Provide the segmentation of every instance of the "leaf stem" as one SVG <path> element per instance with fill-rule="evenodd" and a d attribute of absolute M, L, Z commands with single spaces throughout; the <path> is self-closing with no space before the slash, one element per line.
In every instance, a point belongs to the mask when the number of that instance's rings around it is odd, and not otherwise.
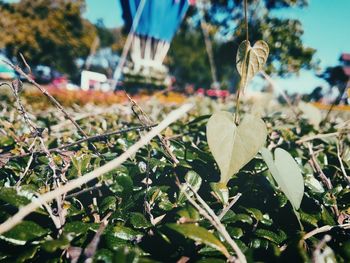
<path fill-rule="evenodd" d="M 243 72 L 245 72 L 245 67 L 247 67 L 247 62 L 246 64 L 249 48 L 249 44 L 248 46 L 249 38 L 249 34 L 248 15 L 248 5 L 247 0 L 244 0 L 244 11 L 245 21 L 246 41 L 246 48 L 245 55 L 243 63 L 243 68 L 244 66 Z M 243 88 L 242 83 L 242 78 L 241 80 L 237 91 L 236 98 L 236 106 L 235 121 L 236 125 L 239 125 L 240 117 L 239 119 L 240 103 L 240 95 L 243 89 L 244 90 L 246 85 L 245 83 Z"/>

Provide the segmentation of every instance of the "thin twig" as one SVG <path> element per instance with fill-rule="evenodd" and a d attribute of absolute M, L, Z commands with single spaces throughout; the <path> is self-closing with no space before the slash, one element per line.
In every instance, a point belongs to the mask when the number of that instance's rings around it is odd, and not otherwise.
<path fill-rule="evenodd" d="M 118 135 L 137 130 L 147 130 L 152 128 L 156 126 L 156 124 L 153 124 L 155 125 L 133 127 L 121 130 L 110 132 L 104 134 L 91 136 L 59 147 L 48 149 L 49 152 L 59 152 L 62 150 L 81 144 L 85 142 L 90 141 L 96 142 L 114 135 Z M 6 156 L 6 158 L 12 159 L 16 158 L 25 157 L 31 155 L 32 153 L 25 153 L 25 154 Z M 44 154 L 44 151 L 37 151 L 33 152 L 34 155 L 40 154 Z M 1 159 L 1 156 L 8 154 L 6 152 L 5 154 L 1 154 L 0 157 Z"/>
<path fill-rule="evenodd" d="M 19 53 L 22 60 L 25 66 L 28 70 L 28 72 L 32 73 L 30 72 L 32 72 L 31 68 L 24 57 L 22 53 Z"/>
<path fill-rule="evenodd" d="M 249 33 L 248 14 L 248 5 L 247 0 L 244 0 L 244 16 L 245 24 L 246 40 L 245 38 L 246 43 L 246 47 L 244 59 L 243 63 L 243 67 L 242 72 L 246 72 L 247 63 L 246 62 L 248 57 L 249 45 L 248 47 L 249 39 Z M 238 125 L 239 125 L 240 119 L 239 110 L 240 112 L 240 98 L 241 92 L 245 92 L 243 91 L 245 90 L 247 85 L 247 81 L 246 80 L 243 87 L 242 82 L 242 77 L 239 84 L 239 87 L 236 92 L 236 101 L 235 120 L 235 124 Z"/>
<path fill-rule="evenodd" d="M 150 118 L 144 111 L 137 103 L 134 99 L 132 99 L 130 95 L 127 93 L 125 89 L 123 90 L 129 101 L 132 105 L 132 111 L 133 111 L 135 115 L 144 126 L 151 125 L 153 124 L 152 120 Z M 167 152 L 169 156 L 172 160 L 174 164 L 178 164 L 179 162 L 174 154 L 168 145 L 169 143 L 169 141 L 164 137 L 161 134 L 157 135 L 165 151 L 166 152 Z M 141 115 L 137 113 L 136 109 L 140 111 Z"/>
<path fill-rule="evenodd" d="M 67 119 L 69 119 L 81 134 L 83 137 L 87 138 L 88 136 L 75 120 L 71 117 L 59 102 L 44 88 L 40 85 L 27 74 L 17 65 L 15 65 L 10 62 L 3 60 L 1 60 L 15 70 L 17 73 L 21 75 L 28 80 L 29 84 L 30 83 L 42 92 L 56 107 L 57 108 L 62 112 Z M 92 145 L 93 148 L 95 152 L 99 155 L 97 150 L 95 146 Z"/>
<path fill-rule="evenodd" d="M 93 258 L 96 252 L 101 236 L 103 233 L 109 222 L 109 218 L 112 214 L 112 212 L 109 212 L 102 220 L 102 221 L 99 228 L 91 241 L 85 249 L 84 252 L 84 254 L 87 258 L 88 259 L 84 262 L 90 262 L 87 260 Z"/>
<path fill-rule="evenodd" d="M 32 152 L 31 154 L 24 172 L 20 176 L 19 180 L 17 181 L 16 185 L 17 189 L 20 185 L 22 181 L 28 172 L 34 158 L 34 153 Z M 37 138 L 35 138 L 32 143 L 30 147 L 28 148 L 30 149 L 35 145 Z"/>
<path fill-rule="evenodd" d="M 311 143 L 307 143 L 309 151 L 311 158 L 310 162 L 311 164 L 318 173 L 320 178 L 325 186 L 326 186 L 328 190 L 332 190 L 333 188 L 332 182 L 331 181 L 324 173 L 319 163 L 318 162 L 312 147 L 312 145 Z M 331 193 L 331 197 L 334 201 L 335 202 L 333 206 L 332 207 L 333 212 L 338 218 L 339 216 L 339 211 L 338 207 L 336 203 L 336 199 L 334 195 L 332 194 Z"/>
<path fill-rule="evenodd" d="M 328 225 L 317 228 L 311 231 L 304 235 L 303 240 L 306 240 L 318 234 L 323 233 L 330 231 L 334 228 L 339 227 L 337 228 L 350 229 L 350 223 L 346 223 L 348 224 L 345 224 L 333 226 Z"/>
<path fill-rule="evenodd" d="M 339 132 L 332 132 L 334 133 L 320 134 L 309 136 L 307 136 L 303 137 L 297 141 L 295 142 L 298 144 L 300 144 L 317 139 L 323 139 L 331 137 L 334 137 L 339 135 Z"/>
<path fill-rule="evenodd" d="M 195 190 L 191 185 L 187 183 L 187 185 L 191 190 L 194 194 L 199 202 L 211 217 L 217 226 L 219 231 L 223 236 L 235 252 L 236 253 L 238 258 L 241 263 L 245 263 L 247 262 L 245 256 L 236 243 L 231 237 L 227 231 L 225 227 L 220 221 L 219 219 L 214 212 Z"/>
<path fill-rule="evenodd" d="M 189 202 L 196 208 L 199 213 L 203 216 L 210 222 L 211 222 L 214 227 L 215 227 L 222 235 L 221 230 L 217 224 L 213 219 L 207 212 L 205 209 L 204 209 L 198 204 L 195 201 L 186 191 L 183 191 L 184 194 Z M 234 258 L 230 255 L 228 251 L 227 250 L 222 252 L 224 253 L 224 254 L 229 261 L 232 262 L 234 261 Z M 181 186 L 179 183 L 178 185 L 181 190 Z"/>
<path fill-rule="evenodd" d="M 109 162 L 104 165 L 85 175 L 75 179 L 60 187 L 54 190 L 44 194 L 38 197 L 36 201 L 34 201 L 23 207 L 13 216 L 0 225 L 0 234 L 6 232 L 22 221 L 25 217 L 34 211 L 43 204 L 50 201 L 58 196 L 65 194 L 83 185 L 92 180 L 97 178 L 121 165 L 124 162 L 131 156 L 136 153 L 139 149 L 147 144 L 156 136 L 163 130 L 190 110 L 194 106 L 191 104 L 185 104 L 180 108 L 172 112 L 158 125 L 149 132 L 137 142 L 133 145 L 125 152 L 117 158 Z"/>
<path fill-rule="evenodd" d="M 221 212 L 218 216 L 218 218 L 221 222 L 222 219 L 226 214 L 238 200 L 241 196 L 242 195 L 241 193 L 237 193 L 233 198 L 229 204 L 229 205 L 226 206 Z"/>
<path fill-rule="evenodd" d="M 337 155 L 340 165 L 343 175 L 348 182 L 349 184 L 350 182 L 350 177 L 348 176 L 342 160 L 342 156 L 340 155 L 342 155 L 339 143 L 337 141 Z"/>
<path fill-rule="evenodd" d="M 87 188 L 86 188 L 74 193 L 70 194 L 66 196 L 66 199 L 69 199 L 80 195 L 86 192 L 92 191 L 97 189 L 103 186 L 102 184 L 97 184 L 91 187 Z"/>

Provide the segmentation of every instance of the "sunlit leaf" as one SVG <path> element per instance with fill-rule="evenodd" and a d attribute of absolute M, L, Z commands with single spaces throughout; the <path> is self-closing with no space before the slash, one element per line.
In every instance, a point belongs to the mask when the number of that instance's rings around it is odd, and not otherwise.
<path fill-rule="evenodd" d="M 46 229 L 45 229 L 39 225 L 31 221 L 22 221 L 21 223 L 17 225 L 7 232 L 0 236 L 1 239 L 4 239 L 12 243 L 20 245 L 24 245 L 27 242 L 43 236 L 49 233 L 50 232 Z"/>
<path fill-rule="evenodd" d="M 241 88 L 245 89 L 250 80 L 260 71 L 262 70 L 267 60 L 269 53 L 269 47 L 267 43 L 261 40 L 260 40 L 255 43 L 253 47 L 251 46 L 249 41 L 243 41 L 240 45 L 237 52 L 236 61 L 237 70 L 241 77 Z"/>
<path fill-rule="evenodd" d="M 168 227 L 178 232 L 186 237 L 201 243 L 205 244 L 214 248 L 221 252 L 225 255 L 229 255 L 229 254 L 225 246 L 211 233 L 206 229 L 201 227 L 194 224 L 167 224 Z"/>
<path fill-rule="evenodd" d="M 261 151 L 262 156 L 268 167 L 272 175 L 281 189 L 287 197 L 296 211 L 299 209 L 304 193 L 304 180 L 298 165 L 290 154 L 286 151 L 278 147 L 275 151 L 275 160 L 274 160 L 271 152 L 264 147 Z"/>
<path fill-rule="evenodd" d="M 267 130 L 264 122 L 259 118 L 255 116 L 247 114 L 239 126 L 237 127 L 234 122 L 232 114 L 222 111 L 212 115 L 207 124 L 207 140 L 211 151 L 220 169 L 221 175 L 220 183 L 226 184 L 230 179 L 236 173 L 253 158 L 264 144 L 267 136 Z"/>
<path fill-rule="evenodd" d="M 201 185 L 202 181 L 201 177 L 195 172 L 193 171 L 189 171 L 185 176 L 185 180 L 187 184 L 191 186 L 194 191 L 198 191 Z M 179 195 L 179 201 L 180 203 L 184 201 L 186 199 L 184 193 L 184 191 L 188 192 L 189 195 L 192 195 L 192 192 L 184 185 L 181 190 L 180 194 Z"/>

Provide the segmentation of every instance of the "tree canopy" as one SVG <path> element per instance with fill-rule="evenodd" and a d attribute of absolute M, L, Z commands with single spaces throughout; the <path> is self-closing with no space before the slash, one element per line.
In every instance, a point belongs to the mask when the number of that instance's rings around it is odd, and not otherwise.
<path fill-rule="evenodd" d="M 19 52 L 23 53 L 30 63 L 34 65 L 39 64 L 45 64 L 54 67 L 62 72 L 73 74 L 76 69 L 75 62 L 75 58 L 87 56 L 89 53 L 90 46 L 96 36 L 96 29 L 91 23 L 81 17 L 85 7 L 85 0 L 70 1 L 64 0 L 40 0 L 36 1 L 26 0 L 21 0 L 20 2 L 11 4 L 0 1 L 0 11 L 1 15 L 0 20 L 0 48 L 5 49 L 10 56 L 18 56 Z"/>

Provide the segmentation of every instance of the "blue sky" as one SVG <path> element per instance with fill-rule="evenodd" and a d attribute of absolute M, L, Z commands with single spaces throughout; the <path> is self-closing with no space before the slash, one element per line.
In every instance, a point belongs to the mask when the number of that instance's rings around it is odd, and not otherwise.
<path fill-rule="evenodd" d="M 328 66 L 336 65 L 341 52 L 350 52 L 350 27 L 349 23 L 350 17 L 350 0 L 309 0 L 309 6 L 304 9 L 292 8 L 276 12 L 279 15 L 298 19 L 302 22 L 304 30 L 304 34 L 303 38 L 305 45 L 315 48 L 317 51 L 315 58 L 320 60 L 322 69 Z M 119 26 L 122 24 L 121 11 L 119 4 L 119 0 L 86 0 L 87 6 L 85 17 L 95 23 L 99 18 L 103 19 L 106 26 L 111 27 Z M 313 72 L 303 71 L 299 75 L 288 79 L 276 79 L 277 84 L 282 88 L 292 92 L 296 91 L 303 92 L 308 92 L 313 89 L 316 85 L 328 86 L 323 80 L 315 77 Z M 13 2 L 17 0 L 9 0 L 9 2 Z"/>
<path fill-rule="evenodd" d="M 350 27 L 349 23 L 350 15 L 350 0 L 309 0 L 309 6 L 303 9 L 291 8 L 275 12 L 279 15 L 298 19 L 302 22 L 304 30 L 304 34 L 303 38 L 305 45 L 315 48 L 317 51 L 315 58 L 320 60 L 320 65 L 322 69 L 328 66 L 336 65 L 341 52 L 350 52 Z M 121 24 L 121 13 L 118 0 L 87 0 L 87 10 L 86 17 L 95 22 L 99 18 L 103 18 L 106 26 L 111 27 L 116 26 Z M 277 85 L 291 92 L 309 92 L 318 85 L 327 87 L 327 83 L 321 79 L 315 77 L 313 72 L 307 71 L 302 71 L 299 75 L 286 79 L 275 78 Z"/>

